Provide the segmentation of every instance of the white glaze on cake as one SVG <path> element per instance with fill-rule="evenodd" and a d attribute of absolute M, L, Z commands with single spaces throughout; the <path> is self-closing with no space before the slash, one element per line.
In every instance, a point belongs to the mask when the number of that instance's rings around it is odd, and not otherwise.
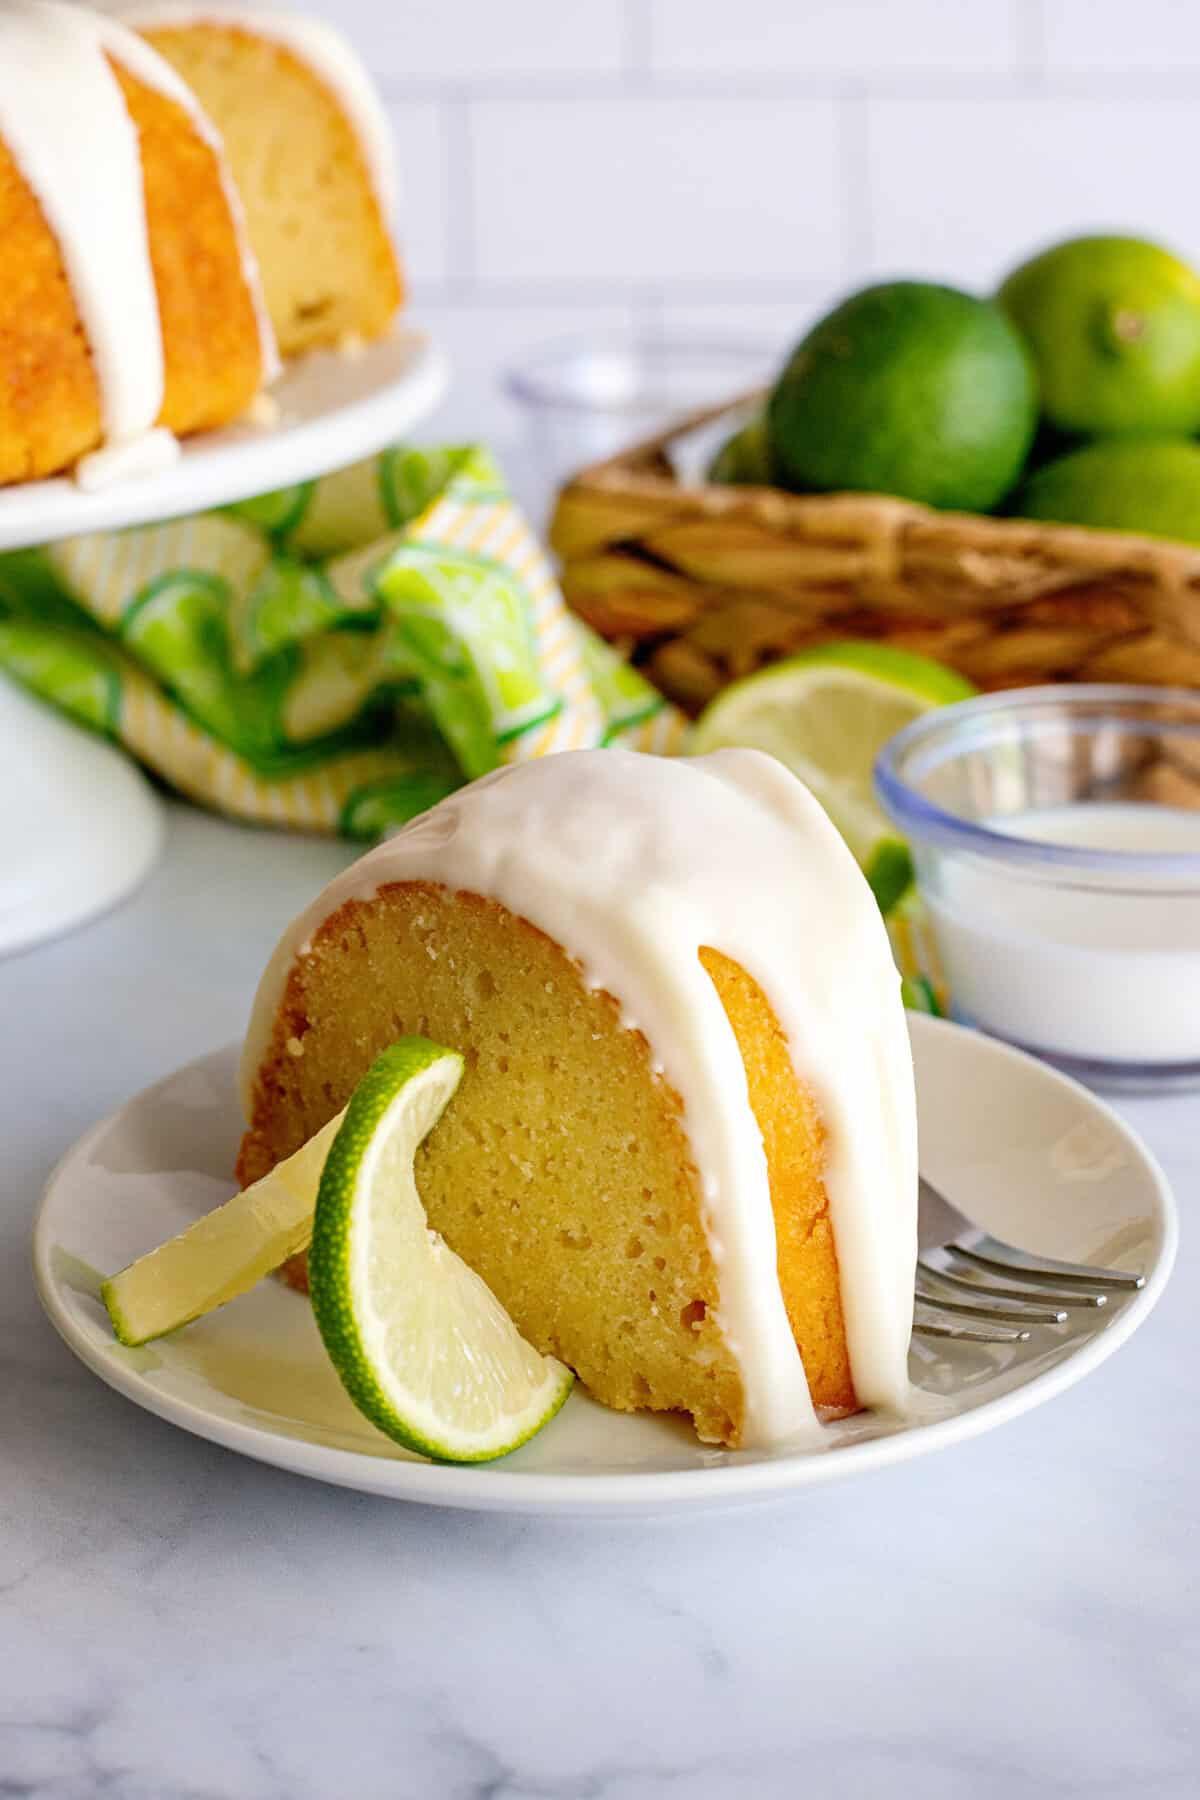
<path fill-rule="evenodd" d="M 284 935 L 260 983 L 241 1060 L 242 1099 L 248 1115 L 289 971 L 323 921 L 350 899 L 369 900 L 386 884 L 423 879 L 492 898 L 547 933 L 577 959 L 587 981 L 617 998 L 626 1024 L 645 1033 L 657 1067 L 684 1102 L 684 1123 L 701 1180 L 710 1244 L 720 1272 L 720 1325 L 741 1369 L 746 1399 L 745 1445 L 772 1445 L 818 1429 L 779 1287 L 767 1168 L 736 1039 L 697 952 L 709 946 L 734 959 L 760 984 L 787 1034 L 798 1076 L 815 1095 L 827 1134 L 825 1177 L 840 1268 L 843 1307 L 854 1385 L 862 1405 L 898 1409 L 905 1405 L 916 1242 L 916 1133 L 912 1067 L 897 974 L 877 906 L 853 858 L 811 793 L 776 761 L 756 751 L 733 749 L 694 759 L 660 759 L 614 749 L 561 754 L 498 771 L 447 799 L 337 877 Z"/>
<path fill-rule="evenodd" d="M 106 445 L 81 457 L 73 470 L 76 484 L 84 492 L 97 492 L 126 480 L 159 472 L 178 461 L 181 446 L 174 434 L 164 428 L 156 427 L 131 440 Z"/>
<path fill-rule="evenodd" d="M 99 386 L 104 449 L 125 451 L 154 430 L 164 395 L 164 361 L 161 325 L 150 257 L 138 136 L 107 58 L 182 108 L 198 134 L 216 152 L 257 319 L 265 380 L 277 373 L 278 359 L 236 193 L 226 170 L 219 137 L 185 84 L 143 40 L 116 19 L 56 0 L 7 0 L 0 8 L 0 132 L 55 236 L 87 339 Z M 128 459 L 103 460 L 102 453 L 90 467 L 93 487 Z M 150 454 L 160 466 L 165 450 L 158 432 Z"/>
<path fill-rule="evenodd" d="M 324 20 L 283 11 L 206 0 L 151 0 L 144 5 L 136 2 L 121 9 L 122 18 L 137 29 L 188 27 L 206 23 L 233 27 L 281 46 L 306 65 L 330 91 L 356 135 L 384 221 L 391 222 L 396 204 L 396 174 L 391 131 L 379 94 L 368 72 L 346 39 Z"/>

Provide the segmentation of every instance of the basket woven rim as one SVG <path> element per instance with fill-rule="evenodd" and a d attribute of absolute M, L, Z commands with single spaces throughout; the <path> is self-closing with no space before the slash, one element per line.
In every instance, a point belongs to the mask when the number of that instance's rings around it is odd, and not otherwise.
<path fill-rule="evenodd" d="M 1200 545 L 1125 531 L 938 509 L 891 495 L 846 490 L 800 495 L 776 487 L 683 482 L 662 467 L 671 445 L 696 430 L 746 411 L 768 391 L 758 388 L 726 402 L 689 413 L 664 430 L 620 452 L 581 468 L 562 488 L 558 502 L 573 494 L 607 495 L 675 505 L 716 518 L 811 536 L 815 527 L 836 522 L 849 529 L 859 522 L 871 532 L 912 538 L 957 536 L 980 552 L 1016 556 L 1041 555 L 1049 564 L 1068 563 L 1080 568 L 1109 572 L 1119 569 L 1149 573 L 1168 588 L 1200 579 Z"/>

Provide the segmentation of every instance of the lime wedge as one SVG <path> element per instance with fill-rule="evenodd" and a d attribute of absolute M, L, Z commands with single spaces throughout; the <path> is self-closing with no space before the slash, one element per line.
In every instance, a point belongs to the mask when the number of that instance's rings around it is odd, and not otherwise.
<path fill-rule="evenodd" d="M 528 1345 L 486 1284 L 428 1226 L 412 1169 L 416 1150 L 436 1124 L 459 1084 L 463 1058 L 418 1036 L 399 1040 L 378 1058 L 355 1090 L 321 1175 L 309 1259 L 310 1292 L 318 1327 L 337 1372 L 356 1407 L 390 1438 L 429 1457 L 448 1462 L 488 1461 L 519 1447 L 561 1408 L 574 1379 L 569 1369 Z"/>
<path fill-rule="evenodd" d="M 321 1170 L 345 1114 L 339 1114 L 296 1152 L 255 1183 L 163 1245 L 134 1262 L 102 1284 L 101 1293 L 118 1340 L 129 1347 L 145 1343 L 210 1312 L 244 1292 L 308 1245 Z"/>
<path fill-rule="evenodd" d="M 930 708 L 969 697 L 976 691 L 961 675 L 932 660 L 874 643 L 849 641 L 820 645 L 730 685 L 713 701 L 694 726 L 689 749 L 697 754 L 729 746 L 747 746 L 771 753 L 809 786 L 844 836 L 862 866 L 868 867 L 882 840 L 895 839 L 874 797 L 872 775 L 876 754 L 891 736 Z"/>

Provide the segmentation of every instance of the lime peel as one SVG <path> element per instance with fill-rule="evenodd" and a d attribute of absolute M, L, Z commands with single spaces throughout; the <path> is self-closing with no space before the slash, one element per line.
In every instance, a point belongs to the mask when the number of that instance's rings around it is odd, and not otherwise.
<path fill-rule="evenodd" d="M 914 878 L 914 866 L 909 848 L 903 840 L 889 837 L 881 839 L 874 849 L 864 871 L 882 915 L 888 917 L 912 889 Z"/>
<path fill-rule="evenodd" d="M 574 1381 L 571 1371 L 528 1345 L 486 1284 L 428 1226 L 412 1169 L 415 1153 L 459 1087 L 464 1058 L 419 1036 L 396 1042 L 378 1058 L 356 1088 L 321 1175 L 309 1259 L 310 1292 L 318 1328 L 343 1385 L 357 1408 L 391 1439 L 436 1461 L 481 1462 L 506 1454 L 525 1442 L 558 1412 Z"/>

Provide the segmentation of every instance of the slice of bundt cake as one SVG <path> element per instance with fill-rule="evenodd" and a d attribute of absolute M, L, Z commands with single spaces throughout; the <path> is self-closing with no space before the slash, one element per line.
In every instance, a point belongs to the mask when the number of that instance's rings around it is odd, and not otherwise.
<path fill-rule="evenodd" d="M 0 8 L 0 483 L 34 479 L 81 463 L 80 479 L 91 486 L 113 477 L 134 457 L 163 459 L 175 452 L 169 433 L 192 432 L 236 418 L 275 371 L 275 349 L 219 138 L 200 106 L 172 69 L 139 37 L 112 18 L 53 0 L 7 0 Z"/>
<path fill-rule="evenodd" d="M 897 977 L 877 907 L 853 859 L 815 800 L 780 764 L 752 750 L 670 761 L 609 749 L 565 754 L 509 768 L 456 793 L 337 878 L 284 936 L 259 987 L 241 1068 L 248 1123 L 237 1172 L 245 1185 L 294 1151 L 342 1107 L 373 1058 L 393 1039 L 415 1032 L 460 1049 L 467 1065 L 459 1093 L 420 1154 L 416 1173 L 431 1224 L 488 1283 L 530 1341 L 572 1366 L 598 1399 L 616 1408 L 686 1411 L 704 1439 L 736 1446 L 777 1443 L 814 1426 L 816 1410 L 898 1405 L 905 1398 L 915 1253 L 916 1143 L 912 1070 Z"/>
<path fill-rule="evenodd" d="M 394 163 L 388 123 L 373 84 L 349 45 L 332 27 L 316 19 L 201 0 L 156 4 L 128 7 L 122 15 L 172 64 L 211 115 L 224 141 L 262 274 L 271 320 L 285 356 L 354 337 L 373 339 L 385 333 L 402 299 L 400 274 L 389 226 L 394 199 Z"/>

